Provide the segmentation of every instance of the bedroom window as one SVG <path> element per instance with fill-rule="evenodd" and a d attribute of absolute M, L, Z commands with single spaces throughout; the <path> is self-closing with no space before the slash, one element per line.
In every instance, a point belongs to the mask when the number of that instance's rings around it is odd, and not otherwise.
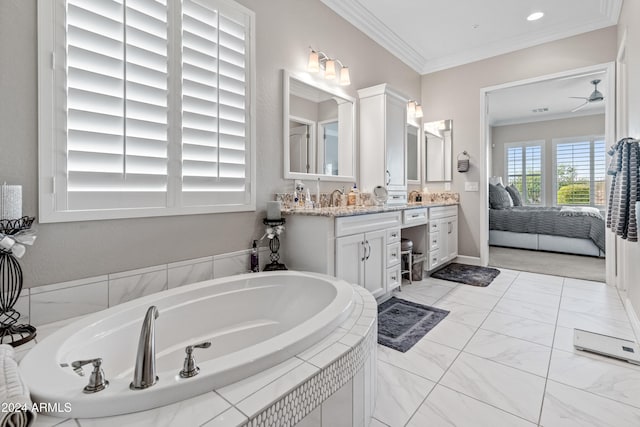
<path fill-rule="evenodd" d="M 554 197 L 555 204 L 559 206 L 566 205 L 576 205 L 602 207 L 606 204 L 605 185 L 606 169 L 605 142 L 602 136 L 585 137 L 553 140 L 554 154 Z"/>
<path fill-rule="evenodd" d="M 505 149 L 506 185 L 513 185 L 520 191 L 524 205 L 544 205 L 544 141 L 527 142 L 509 143 L 505 144 Z"/>
<path fill-rule="evenodd" d="M 38 5 L 40 204 L 40 222 L 52 222 L 176 215 L 255 210 L 255 130 L 254 13 L 231 0 L 51 0 Z"/>

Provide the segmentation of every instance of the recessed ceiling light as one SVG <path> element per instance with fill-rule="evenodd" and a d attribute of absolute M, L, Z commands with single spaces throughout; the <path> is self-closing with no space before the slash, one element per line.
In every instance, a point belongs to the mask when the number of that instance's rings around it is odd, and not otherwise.
<path fill-rule="evenodd" d="M 528 21 L 535 21 L 543 17 L 545 13 L 541 12 L 533 12 L 535 13 L 531 13 L 527 18 Z"/>

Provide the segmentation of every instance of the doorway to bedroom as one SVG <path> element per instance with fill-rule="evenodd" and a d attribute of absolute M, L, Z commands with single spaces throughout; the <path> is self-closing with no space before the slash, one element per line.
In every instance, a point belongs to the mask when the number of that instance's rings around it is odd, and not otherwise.
<path fill-rule="evenodd" d="M 483 224 L 487 245 L 481 249 L 481 259 L 490 266 L 603 282 L 607 281 L 606 207 L 608 190 L 607 168 L 608 162 L 607 150 L 614 142 L 614 82 L 613 63 L 594 66 L 483 89 L 484 137 L 486 152 L 486 184 L 489 190 L 486 202 L 487 221 Z"/>

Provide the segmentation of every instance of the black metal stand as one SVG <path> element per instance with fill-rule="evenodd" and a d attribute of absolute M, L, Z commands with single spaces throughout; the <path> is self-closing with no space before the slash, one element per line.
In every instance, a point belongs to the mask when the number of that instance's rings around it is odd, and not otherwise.
<path fill-rule="evenodd" d="M 16 259 L 11 250 L 0 249 L 0 344 L 8 344 L 16 347 L 29 341 L 35 338 L 36 334 L 36 328 L 27 324 L 16 324 L 20 317 L 20 313 L 13 309 L 20 295 L 23 285 L 23 277 L 22 270 L 17 259 Z M 0 233 L 7 235 L 14 235 L 19 232 L 24 230 L 28 230 L 36 219 L 32 217 L 24 217 L 16 220 L 0 220 Z"/>
<path fill-rule="evenodd" d="M 272 262 L 265 266 L 264 271 L 269 271 L 288 270 L 284 264 L 279 262 L 280 257 L 278 253 L 280 247 L 280 243 L 278 234 L 276 233 L 272 239 L 270 239 L 269 247 L 271 251 L 270 258 Z M 262 223 L 269 227 L 275 227 L 284 225 L 286 221 L 282 218 L 277 220 L 271 220 L 265 218 Z"/>

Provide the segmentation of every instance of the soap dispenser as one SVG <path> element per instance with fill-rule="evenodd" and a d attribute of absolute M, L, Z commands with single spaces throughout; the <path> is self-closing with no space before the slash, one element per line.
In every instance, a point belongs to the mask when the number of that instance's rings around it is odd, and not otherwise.
<path fill-rule="evenodd" d="M 355 182 L 352 188 L 348 194 L 347 205 L 350 206 L 355 206 L 357 203 L 357 198 L 358 200 L 357 193 L 358 189 L 357 191 L 356 183 Z"/>

